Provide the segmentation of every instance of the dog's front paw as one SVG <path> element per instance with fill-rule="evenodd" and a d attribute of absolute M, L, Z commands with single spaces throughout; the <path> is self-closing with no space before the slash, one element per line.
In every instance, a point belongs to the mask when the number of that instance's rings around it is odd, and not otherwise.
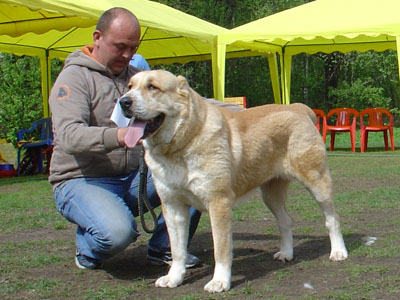
<path fill-rule="evenodd" d="M 275 253 L 273 257 L 275 260 L 279 260 L 283 262 L 291 261 L 293 258 L 293 251 L 280 251 L 276 253 Z"/>
<path fill-rule="evenodd" d="M 173 263 L 167 275 L 165 276 L 160 277 L 155 283 L 156 288 L 157 287 L 165 287 L 174 288 L 181 284 L 183 282 L 186 270 L 185 267 L 184 261 L 180 262 L 182 263 L 173 262 Z"/>
<path fill-rule="evenodd" d="M 181 284 L 183 280 L 183 277 L 179 278 L 170 276 L 170 275 L 160 277 L 155 283 L 155 286 L 158 287 L 165 287 L 174 288 Z"/>
<path fill-rule="evenodd" d="M 346 249 L 343 250 L 336 251 L 332 251 L 330 255 L 330 260 L 335 261 L 342 261 L 347 259 L 348 257 L 348 253 Z"/>
<path fill-rule="evenodd" d="M 210 293 L 217 293 L 225 291 L 228 291 L 230 288 L 230 284 L 228 281 L 220 280 L 215 280 L 213 279 L 205 285 L 204 290 Z"/>

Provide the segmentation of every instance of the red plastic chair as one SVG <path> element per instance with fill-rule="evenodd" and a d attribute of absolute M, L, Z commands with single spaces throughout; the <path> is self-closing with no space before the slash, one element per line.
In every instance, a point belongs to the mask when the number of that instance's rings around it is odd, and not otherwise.
<path fill-rule="evenodd" d="M 323 119 L 325 115 L 324 111 L 323 111 L 319 109 L 312 109 L 316 115 L 317 119 L 315 124 L 318 131 L 320 132 L 320 124 Z"/>
<path fill-rule="evenodd" d="M 350 108 L 334 108 L 336 109 L 331 109 L 323 119 L 323 137 L 324 143 L 326 140 L 326 135 L 328 130 L 331 131 L 331 136 L 330 151 L 334 150 L 335 136 L 336 132 L 350 132 L 351 146 L 352 152 L 355 152 L 356 127 L 356 119 L 359 115 L 358 111 L 354 109 Z M 334 117 L 336 118 L 335 125 L 328 125 L 328 120 Z"/>
<path fill-rule="evenodd" d="M 360 111 L 360 128 L 361 152 L 367 151 L 368 137 L 368 132 L 375 132 L 382 131 L 384 135 L 385 150 L 388 151 L 388 131 L 390 135 L 391 145 L 391 150 L 394 151 L 395 149 L 394 145 L 393 126 L 394 121 L 393 116 L 388 110 L 381 108 L 368 108 Z M 364 124 L 364 116 L 368 122 Z M 387 118 L 386 121 L 385 114 Z"/>

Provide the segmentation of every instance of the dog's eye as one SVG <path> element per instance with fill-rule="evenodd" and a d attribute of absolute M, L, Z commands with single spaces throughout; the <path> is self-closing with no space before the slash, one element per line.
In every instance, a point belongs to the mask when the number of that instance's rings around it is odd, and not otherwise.
<path fill-rule="evenodd" d="M 152 84 L 149 84 L 148 87 L 149 90 L 158 90 L 158 88 Z"/>
<path fill-rule="evenodd" d="M 129 90 L 132 89 L 132 84 L 128 84 L 128 88 Z"/>

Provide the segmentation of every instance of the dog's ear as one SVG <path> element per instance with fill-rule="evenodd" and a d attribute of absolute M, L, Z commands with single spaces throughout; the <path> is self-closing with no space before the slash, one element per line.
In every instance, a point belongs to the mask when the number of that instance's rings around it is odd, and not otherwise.
<path fill-rule="evenodd" d="M 180 75 L 179 75 L 175 78 L 177 78 L 177 92 L 184 97 L 188 97 L 189 93 L 189 86 L 187 81 L 186 78 Z"/>

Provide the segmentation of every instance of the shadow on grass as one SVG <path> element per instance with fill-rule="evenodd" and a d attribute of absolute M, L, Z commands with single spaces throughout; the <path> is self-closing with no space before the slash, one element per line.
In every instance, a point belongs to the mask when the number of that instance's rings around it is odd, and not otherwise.
<path fill-rule="evenodd" d="M 136 280 L 140 278 L 149 279 L 156 278 L 164 274 L 167 269 L 165 266 L 154 266 L 149 264 L 146 259 L 147 249 L 147 245 L 142 245 L 138 246 L 134 246 L 125 250 L 121 253 L 105 261 L 102 269 L 114 277 L 124 280 Z"/>
<path fill-rule="evenodd" d="M 232 288 L 246 282 L 258 279 L 265 276 L 269 273 L 283 270 L 304 261 L 313 261 L 318 259 L 323 256 L 329 257 L 330 249 L 330 242 L 328 236 L 303 235 L 294 235 L 294 259 L 290 262 L 285 263 L 273 260 L 273 256 L 278 246 L 279 236 L 274 235 L 239 233 L 234 233 L 232 238 L 236 241 L 243 241 L 248 242 L 249 247 L 244 247 L 234 248 L 233 252 L 234 256 L 232 270 L 233 277 Z M 143 245 L 125 251 L 121 254 L 107 261 L 103 269 L 114 277 L 124 280 L 129 280 L 148 279 L 155 280 L 160 276 L 167 274 L 169 268 L 165 266 L 153 266 L 148 264 L 146 260 L 146 255 L 147 247 Z M 203 263 L 200 267 L 188 270 L 183 285 L 190 285 L 196 282 L 200 285 L 204 284 L 204 278 L 211 279 L 214 268 L 213 248 L 209 232 L 196 235 L 196 245 L 192 245 L 191 252 L 199 257 Z M 344 237 L 351 257 L 351 251 L 355 250 L 362 245 L 362 241 L 363 235 L 357 234 L 351 234 Z M 252 247 L 252 242 L 267 242 L 268 244 L 263 251 L 260 247 Z M 272 246 L 270 241 L 274 241 Z"/>
<path fill-rule="evenodd" d="M 331 248 L 330 241 L 328 236 L 302 235 L 294 235 L 294 257 L 292 261 L 284 263 L 273 259 L 275 251 L 265 251 L 257 249 L 247 248 L 234 249 L 233 274 L 240 275 L 244 277 L 232 282 L 232 287 L 240 285 L 246 282 L 255 280 L 265 276 L 269 273 L 283 270 L 293 266 L 301 262 L 313 261 L 325 256 L 328 261 Z M 357 234 L 351 234 L 344 236 L 345 243 L 349 252 L 351 258 L 351 252 L 361 246 L 363 235 Z M 249 240 L 264 240 L 268 241 L 273 240 L 280 240 L 279 236 L 273 235 L 256 235 L 241 234 L 235 236 L 236 239 Z M 301 242 L 296 244 L 296 240 Z"/>

